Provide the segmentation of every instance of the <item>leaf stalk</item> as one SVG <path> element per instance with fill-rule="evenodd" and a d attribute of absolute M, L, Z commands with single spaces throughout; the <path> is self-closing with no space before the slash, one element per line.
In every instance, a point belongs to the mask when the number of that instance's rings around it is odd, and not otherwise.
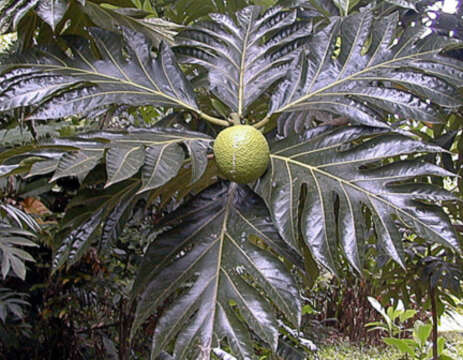
<path fill-rule="evenodd" d="M 198 115 L 202 118 L 209 122 L 220 126 L 227 127 L 231 125 L 229 121 L 213 117 L 200 111 L 197 111 Z"/>
<path fill-rule="evenodd" d="M 270 120 L 270 116 L 266 116 L 265 118 L 254 124 L 252 126 L 256 128 L 257 129 L 259 129 L 266 125 Z"/>

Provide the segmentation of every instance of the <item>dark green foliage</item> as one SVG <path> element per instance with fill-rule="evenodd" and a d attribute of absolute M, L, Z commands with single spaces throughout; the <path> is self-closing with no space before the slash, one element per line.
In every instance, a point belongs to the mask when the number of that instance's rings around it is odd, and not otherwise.
<path fill-rule="evenodd" d="M 463 64 L 446 53 L 460 44 L 419 26 L 402 27 L 398 20 L 408 11 L 419 10 L 413 2 L 391 1 L 365 7 L 364 1 L 283 1 L 279 7 L 264 1 L 262 8 L 245 2 L 146 2 L 108 1 L 113 7 L 102 6 L 99 1 L 57 1 L 1 2 L 6 14 L 0 17 L 2 32 L 18 27 L 18 52 L 0 66 L 0 110 L 10 126 L 18 125 L 34 134 L 20 147 L 13 136 L 1 145 L 0 178 L 18 180 L 53 209 L 44 236 L 53 252 L 49 267 L 55 280 L 88 263 L 94 263 L 93 275 L 106 273 L 99 260 L 122 262 L 133 272 L 120 276 L 126 287 L 118 290 L 119 341 L 117 350 L 104 331 L 92 354 L 118 353 L 119 359 L 129 359 L 129 330 L 132 326 L 132 338 L 152 336 L 151 359 L 252 359 L 265 353 L 289 359 L 304 359 L 302 335 L 291 329 L 301 327 L 302 292 L 318 273 L 318 264 L 342 277 L 352 270 L 357 276 L 372 268 L 371 254 L 384 269 L 410 268 L 410 239 L 416 239 L 430 251 L 419 260 L 425 264 L 423 275 L 435 288 L 457 287 L 460 272 L 454 270 L 453 256 L 462 248 L 453 224 L 459 219 L 458 193 L 446 190 L 457 168 L 448 152 L 454 142 L 461 142 L 458 132 L 444 131 L 449 113 L 456 113 L 461 105 L 459 90 L 463 82 Z M 217 131 L 239 121 L 265 131 L 271 147 L 271 165 L 256 183 L 241 186 L 221 180 L 210 148 Z M 150 128 L 109 129 L 109 124 L 121 114 L 138 115 Z M 73 137 L 60 136 L 70 129 L 44 128 L 40 123 L 54 118 L 54 125 L 71 124 Z M 94 119 L 93 132 L 73 129 Z M 9 256 L 13 270 L 25 279 L 25 268 L 15 267 Z M 12 235 L 31 236 L 23 230 L 9 230 Z M 136 240 L 126 240 L 127 234 L 136 234 Z M 0 136 L 9 136 L 2 128 Z"/>

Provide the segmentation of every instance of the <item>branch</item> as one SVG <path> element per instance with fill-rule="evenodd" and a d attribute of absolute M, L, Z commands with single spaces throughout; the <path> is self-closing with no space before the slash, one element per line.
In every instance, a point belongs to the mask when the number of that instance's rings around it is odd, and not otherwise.
<path fill-rule="evenodd" d="M 107 324 L 101 324 L 103 323 L 92 325 L 91 327 L 83 329 L 78 330 L 76 333 L 78 334 L 82 333 L 91 332 L 95 330 L 98 330 L 107 328 L 117 326 L 120 324 L 120 320 L 116 322 Z"/>

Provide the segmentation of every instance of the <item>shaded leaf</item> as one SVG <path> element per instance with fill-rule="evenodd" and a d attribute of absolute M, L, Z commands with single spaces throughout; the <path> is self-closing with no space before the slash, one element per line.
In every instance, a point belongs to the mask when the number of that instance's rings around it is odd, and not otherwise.
<path fill-rule="evenodd" d="M 98 27 L 112 31 L 118 31 L 119 28 L 124 27 L 144 35 L 154 46 L 159 46 L 162 40 L 170 44 L 174 44 L 174 37 L 177 29 L 182 27 L 178 25 L 159 18 L 146 18 L 138 19 L 123 13 L 119 10 L 100 6 L 91 1 L 86 1 L 85 6 L 81 5 L 80 10 L 86 14 L 92 21 Z"/>
<path fill-rule="evenodd" d="M 0 3 L 0 34 L 3 34 L 7 32 L 14 31 L 19 23 L 29 10 L 35 7 L 40 0 L 2 0 Z"/>
<path fill-rule="evenodd" d="M 277 353 L 280 358 L 286 360 L 305 360 L 308 358 L 307 357 L 304 351 L 295 348 L 287 342 L 280 340 L 278 344 L 278 346 Z"/>
<path fill-rule="evenodd" d="M 76 228 L 67 236 L 63 240 L 55 252 L 53 261 L 52 262 L 52 270 L 55 271 L 67 262 L 71 265 L 81 258 L 81 257 L 90 244 L 92 237 L 99 227 L 101 222 L 102 210 L 96 212 L 92 212 L 90 219 Z"/>
<path fill-rule="evenodd" d="M 6 278 L 11 272 L 24 281 L 26 274 L 26 268 L 25 261 L 35 262 L 34 258 L 27 252 L 20 247 L 35 247 L 39 246 L 33 240 L 36 236 L 33 231 L 38 230 L 38 225 L 32 217 L 21 210 L 9 205 L 0 205 L 0 214 L 0 247 L 1 269 L 3 278 Z M 29 227 L 32 231 L 26 230 Z"/>
<path fill-rule="evenodd" d="M 173 297 L 172 305 L 161 315 L 154 333 L 152 359 L 156 358 L 163 349 L 168 350 L 171 343 L 175 343 L 173 355 L 175 359 L 197 358 L 190 354 L 191 349 L 202 349 L 198 357 L 208 359 L 213 348 L 219 346 L 216 339 L 226 339 L 233 353 L 239 359 L 249 358 L 254 354 L 247 326 L 263 341 L 276 351 L 278 332 L 278 325 L 272 309 L 269 305 L 270 300 L 296 327 L 300 320 L 300 303 L 297 288 L 289 272 L 278 259 L 252 242 L 250 236 L 262 237 L 272 237 L 276 235 L 262 201 L 246 188 L 233 184 L 220 183 L 207 189 L 186 205 L 169 215 L 160 226 L 168 226 L 172 228 L 159 236 L 150 246 L 145 255 L 133 289 L 133 296 L 140 295 L 133 331 L 162 304 L 167 297 Z M 261 288 L 264 293 L 258 293 L 249 281 Z"/>
<path fill-rule="evenodd" d="M 172 144 L 167 144 L 160 146 L 147 148 L 146 153 L 146 163 L 143 169 L 143 186 L 140 192 L 141 192 L 159 187 L 166 183 L 176 175 L 182 166 L 185 155 L 183 149 L 178 144 L 174 143 Z"/>
<path fill-rule="evenodd" d="M 163 185 L 175 176 L 184 164 L 191 168 L 192 175 L 191 184 L 200 179 L 207 167 L 207 152 L 213 139 L 202 133 L 178 129 L 161 128 L 141 129 L 132 128 L 128 131 L 107 131 L 87 133 L 75 138 L 56 138 L 52 141 L 35 146 L 26 145 L 0 154 L 0 161 L 13 161 L 18 157 L 33 156 L 31 161 L 35 161 L 26 177 L 48 173 L 55 170 L 50 182 L 63 177 L 75 176 L 82 180 L 99 162 L 105 162 L 108 178 L 106 187 L 123 181 L 136 175 L 139 169 L 142 169 L 143 186 L 140 192 L 153 189 Z M 1 165 L 0 170 L 6 174 L 16 169 L 16 165 Z M 184 145 L 188 151 L 183 150 Z"/>
<path fill-rule="evenodd" d="M 100 149 L 87 149 L 75 152 L 68 153 L 64 154 L 58 162 L 56 170 L 53 176 L 50 181 L 51 182 L 55 181 L 60 178 L 65 177 L 73 176 L 77 176 L 82 179 L 93 169 L 104 155 L 104 149 Z"/>
<path fill-rule="evenodd" d="M 55 30 L 58 24 L 62 19 L 68 8 L 69 4 L 68 0 L 40 0 L 36 9 L 37 14 L 54 30 Z"/>
<path fill-rule="evenodd" d="M 140 168 L 144 163 L 145 159 L 144 147 L 141 145 L 137 146 L 123 145 L 112 147 L 108 150 L 106 157 L 106 167 L 108 179 L 104 187 L 110 186 L 111 184 L 119 182 L 128 178 L 137 173 Z"/>

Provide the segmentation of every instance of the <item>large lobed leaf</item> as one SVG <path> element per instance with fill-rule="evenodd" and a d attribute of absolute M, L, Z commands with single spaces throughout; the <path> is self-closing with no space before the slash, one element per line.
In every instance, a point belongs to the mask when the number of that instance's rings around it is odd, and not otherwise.
<path fill-rule="evenodd" d="M 198 64 L 208 69 L 208 78 L 212 92 L 233 111 L 244 117 L 250 105 L 268 90 L 270 86 L 285 75 L 289 68 L 292 54 L 311 33 L 311 22 L 298 20 L 296 10 L 286 11 L 279 7 L 275 7 L 267 11 L 260 17 L 261 8 L 256 6 L 249 6 L 236 13 L 236 23 L 230 16 L 223 14 L 210 14 L 211 21 L 201 22 L 180 33 L 175 40 L 181 45 L 174 48 L 182 61 L 193 64 Z"/>
<path fill-rule="evenodd" d="M 101 231 L 103 245 L 117 238 L 122 226 L 130 214 L 137 196 L 154 189 L 159 189 L 177 176 L 182 176 L 184 188 L 190 191 L 192 185 L 198 182 L 205 173 L 208 165 L 207 152 L 212 139 L 204 134 L 185 130 L 162 128 L 134 129 L 128 131 L 104 131 L 85 134 L 73 139 L 56 139 L 52 142 L 15 148 L 0 154 L 0 161 L 18 161 L 23 158 L 30 159 L 24 169 L 18 170 L 18 166 L 4 165 L 0 167 L 0 172 L 3 176 L 12 171 L 22 172 L 28 177 L 53 173 L 51 181 L 70 176 L 78 177 L 82 181 L 99 164 L 103 162 L 106 168 L 106 182 L 104 190 L 93 190 L 82 193 L 71 202 L 68 209 L 71 216 L 62 224 L 65 230 L 56 252 L 53 264 L 54 269 L 58 268 L 66 262 L 70 265 L 74 263 L 83 255 L 95 236 Z M 102 182 L 104 178 L 104 173 L 98 176 Z M 185 170 L 180 174 L 181 169 Z"/>
<path fill-rule="evenodd" d="M 75 114 L 88 114 L 91 110 L 112 104 L 174 106 L 197 111 L 193 90 L 177 65 L 172 52 L 165 44 L 161 44 L 157 58 L 153 56 L 151 45 L 142 34 L 125 29 L 123 38 L 116 34 L 99 29 L 93 29 L 92 33 L 101 58 L 96 58 L 89 44 L 78 41 L 72 49 L 72 57 L 68 56 L 55 49 L 36 49 L 25 55 L 12 59 L 13 63 L 0 67 L 0 112 L 20 107 L 36 105 L 41 105 L 29 118 L 34 119 L 42 119 L 59 118 Z"/>
<path fill-rule="evenodd" d="M 253 343 L 249 329 L 262 341 L 276 351 L 278 340 L 278 324 L 271 303 L 294 325 L 298 326 L 301 314 L 298 289 L 289 271 L 282 262 L 268 251 L 257 245 L 256 240 L 273 248 L 286 247 L 273 226 L 264 203 L 246 187 L 225 183 L 218 183 L 201 193 L 189 203 L 171 214 L 160 224 L 161 228 L 169 228 L 150 245 L 145 254 L 133 290 L 134 295 L 139 297 L 134 330 L 156 311 L 161 312 L 154 334 L 151 358 L 155 359 L 163 351 L 168 352 L 173 349 L 173 359 L 210 359 L 212 350 L 218 347 L 226 340 L 237 359 L 254 358 Z M 171 305 L 162 311 L 167 298 Z"/>
<path fill-rule="evenodd" d="M 425 239 L 459 249 L 459 242 L 448 217 L 437 203 L 455 199 L 454 195 L 436 186 L 412 181 L 418 176 L 450 176 L 454 175 L 439 167 L 419 160 L 396 160 L 402 155 L 443 151 L 440 147 L 426 144 L 395 133 L 388 133 L 384 130 L 357 126 L 345 127 L 320 127 L 307 132 L 303 138 L 292 136 L 271 146 L 271 168 L 256 185 L 255 189 L 264 199 L 272 214 L 275 224 L 283 237 L 292 248 L 297 248 L 300 230 L 304 240 L 320 263 L 335 272 L 339 244 L 351 265 L 360 272 L 362 268 L 363 246 L 367 237 L 366 208 L 371 215 L 378 239 L 378 246 L 393 259 L 401 264 L 403 259 L 402 236 L 397 227 L 406 226 Z M 383 163 L 387 158 L 395 158 L 395 162 Z"/>
<path fill-rule="evenodd" d="M 288 73 L 287 78 L 281 82 L 272 96 L 270 113 L 307 110 L 321 110 L 347 118 L 354 122 L 370 126 L 387 127 L 383 120 L 390 114 L 422 121 L 437 122 L 442 120 L 441 114 L 434 104 L 450 109 L 461 106 L 461 98 L 455 90 L 463 84 L 463 67 L 461 62 L 442 55 L 441 52 L 454 44 L 454 40 L 432 34 L 426 36 L 426 28 L 418 26 L 410 27 L 404 31 L 398 26 L 398 13 L 379 19 L 374 19 L 372 11 L 365 11 L 343 18 L 334 18 L 329 26 L 314 35 L 307 45 L 307 53 L 301 52 Z"/>
<path fill-rule="evenodd" d="M 79 9 L 82 13 L 86 14 L 94 25 L 110 31 L 117 31 L 121 27 L 127 28 L 144 35 L 156 47 L 160 45 L 161 41 L 165 41 L 169 44 L 173 44 L 176 32 L 181 26 L 171 22 L 159 18 L 151 17 L 146 17 L 146 13 L 133 9 L 112 9 L 99 5 L 94 1 L 86 1 L 85 4 L 80 5 Z"/>
<path fill-rule="evenodd" d="M 34 258 L 22 247 L 35 247 L 39 246 L 32 240 L 36 238 L 39 226 L 33 218 L 21 210 L 8 204 L 0 204 L 0 247 L 1 273 L 4 279 L 12 273 L 24 281 L 26 274 L 26 261 L 35 262 Z"/>

